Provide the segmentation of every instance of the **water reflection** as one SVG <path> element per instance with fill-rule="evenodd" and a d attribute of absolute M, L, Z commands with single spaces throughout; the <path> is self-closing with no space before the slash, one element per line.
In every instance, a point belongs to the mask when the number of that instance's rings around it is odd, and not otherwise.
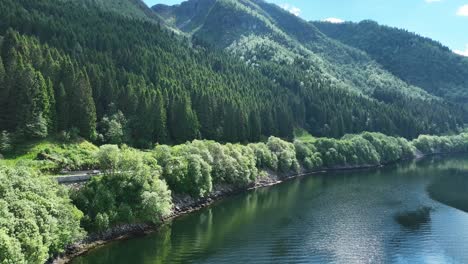
<path fill-rule="evenodd" d="M 317 175 L 296 180 L 277 186 L 252 192 L 227 199 L 197 213 L 175 220 L 160 231 L 149 236 L 110 244 L 75 260 L 74 263 L 256 263 L 431 263 L 468 263 L 468 253 L 465 246 L 468 242 L 468 214 L 449 207 L 431 199 L 426 190 L 430 190 L 432 197 L 447 197 L 445 190 L 462 190 L 466 180 L 463 176 L 468 169 L 468 156 L 441 159 L 437 158 L 403 164 L 379 170 Z"/>
<path fill-rule="evenodd" d="M 395 217 L 396 221 L 402 226 L 411 229 L 416 230 L 420 228 L 421 226 L 426 225 L 429 223 L 430 219 L 430 214 L 432 210 L 432 208 L 428 207 L 423 207 L 415 211 L 409 211 L 401 213 L 398 213 Z"/>
<path fill-rule="evenodd" d="M 432 199 L 436 200 L 447 205 L 458 209 L 463 211 L 468 212 L 468 170 L 450 169 L 443 175 L 448 175 L 445 177 L 436 177 L 427 189 Z"/>

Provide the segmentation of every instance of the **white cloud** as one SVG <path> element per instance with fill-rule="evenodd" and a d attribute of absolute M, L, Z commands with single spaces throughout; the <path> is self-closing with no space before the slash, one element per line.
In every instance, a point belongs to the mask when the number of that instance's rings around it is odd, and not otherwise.
<path fill-rule="evenodd" d="M 468 4 L 462 6 L 458 9 L 457 14 L 459 16 L 468 16 Z"/>
<path fill-rule="evenodd" d="M 465 51 L 458 50 L 454 50 L 454 54 L 455 53 L 459 55 L 468 57 L 468 45 L 467 43 L 465 50 Z"/>
<path fill-rule="evenodd" d="M 299 16 L 301 12 L 301 9 L 299 8 L 286 3 L 285 4 L 281 4 L 280 7 L 291 13 L 296 16 Z"/>
<path fill-rule="evenodd" d="M 321 21 L 326 22 L 337 24 L 340 24 L 346 22 L 343 20 L 338 18 L 330 17 L 331 18 L 327 18 Z"/>

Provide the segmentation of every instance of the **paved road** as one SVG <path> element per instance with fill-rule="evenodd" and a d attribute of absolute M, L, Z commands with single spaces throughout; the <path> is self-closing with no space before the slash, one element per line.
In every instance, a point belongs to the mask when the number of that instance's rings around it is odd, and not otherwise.
<path fill-rule="evenodd" d="M 96 170 L 92 170 L 94 171 L 82 171 L 68 172 L 65 174 L 60 175 L 55 177 L 56 180 L 61 184 L 68 184 L 79 183 L 88 181 L 93 177 L 99 175 L 101 175 L 101 172 Z"/>

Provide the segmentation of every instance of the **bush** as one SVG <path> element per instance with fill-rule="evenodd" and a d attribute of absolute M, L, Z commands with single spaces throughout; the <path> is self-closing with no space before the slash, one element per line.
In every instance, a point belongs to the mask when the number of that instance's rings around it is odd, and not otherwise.
<path fill-rule="evenodd" d="M 233 184 L 239 186 L 244 186 L 254 182 L 258 175 L 257 162 L 256 157 L 253 150 L 249 147 L 237 144 L 228 144 L 224 145 L 211 141 L 201 141 L 197 140 L 192 142 L 172 147 L 158 145 L 153 152 L 153 154 L 163 168 L 163 174 L 172 190 L 178 193 L 185 193 L 197 197 L 202 197 L 208 195 L 212 190 L 213 185 L 222 183 Z"/>
<path fill-rule="evenodd" d="M 104 176 L 95 177 L 81 190 L 74 194 L 74 200 L 78 208 L 82 210 L 86 215 L 83 224 L 87 230 L 98 231 L 102 231 L 117 224 L 124 223 L 142 222 L 159 223 L 162 218 L 170 214 L 172 206 L 171 194 L 165 182 L 160 179 L 161 173 L 161 169 L 153 158 L 146 154 L 136 150 L 131 149 L 125 146 L 120 150 L 114 146 L 108 145 L 102 147 L 98 153 L 99 160 L 104 171 Z"/>
<path fill-rule="evenodd" d="M 296 152 L 296 156 L 300 163 L 302 163 L 305 169 L 310 171 L 313 170 L 317 169 L 323 166 L 323 162 L 321 156 L 321 155 L 317 150 L 317 149 L 312 142 L 305 142 L 297 140 L 294 143 L 295 148 Z"/>
<path fill-rule="evenodd" d="M 80 226 L 80 220 L 83 215 L 71 202 L 65 189 L 52 180 L 42 177 L 36 173 L 24 168 L 10 168 L 0 167 L 0 258 L 3 263 L 43 263 L 52 255 L 63 251 L 65 247 L 83 236 L 83 232 Z"/>
<path fill-rule="evenodd" d="M 256 164 L 257 168 L 262 169 L 270 169 L 274 171 L 277 171 L 278 167 L 278 160 L 277 156 L 273 154 L 266 144 L 262 143 L 258 143 L 254 144 L 249 144 L 248 147 L 252 149 L 254 153 L 256 160 Z"/>
<path fill-rule="evenodd" d="M 344 166 L 347 164 L 347 160 L 345 156 L 346 151 L 345 150 L 345 145 L 344 141 L 334 139 L 322 138 L 318 138 L 314 143 L 317 149 L 317 151 L 321 153 L 322 158 L 324 166 L 329 167 Z"/>
<path fill-rule="evenodd" d="M 126 137 L 126 129 L 127 121 L 125 117 L 121 111 L 117 111 L 117 112 L 110 116 L 104 116 L 98 125 L 98 130 L 100 133 L 98 137 L 101 143 L 117 144 L 121 144 L 125 141 Z"/>
<path fill-rule="evenodd" d="M 468 136 L 467 132 L 462 134 L 453 136 L 434 136 L 422 135 L 415 139 L 412 143 L 421 153 L 426 154 L 447 153 L 460 152 L 468 152 Z"/>
<path fill-rule="evenodd" d="M 299 172 L 299 163 L 296 158 L 296 152 L 294 144 L 280 139 L 275 137 L 270 137 L 268 140 L 267 145 L 271 152 L 277 157 L 278 163 L 278 171 L 284 173 L 291 172 L 289 171 L 295 172 Z"/>
<path fill-rule="evenodd" d="M 367 140 L 373 145 L 380 156 L 381 162 L 384 164 L 397 161 L 403 159 L 413 158 L 415 150 L 408 141 L 402 138 L 398 138 L 387 136 L 383 134 L 379 133 L 371 133 L 367 132 L 362 134 L 362 137 Z"/>
<path fill-rule="evenodd" d="M 168 183 L 171 189 L 177 193 L 185 193 L 195 197 L 203 197 L 209 194 L 212 190 L 212 181 L 211 174 L 212 168 L 210 164 L 212 160 L 210 153 L 201 141 L 190 143 L 173 147 L 165 146 L 157 146 L 154 151 L 154 157 L 158 158 L 158 163 L 163 167 L 163 176 Z"/>

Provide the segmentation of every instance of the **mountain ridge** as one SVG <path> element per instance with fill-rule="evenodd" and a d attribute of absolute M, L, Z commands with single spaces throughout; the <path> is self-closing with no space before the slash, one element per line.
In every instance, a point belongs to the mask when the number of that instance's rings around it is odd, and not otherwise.
<path fill-rule="evenodd" d="M 439 42 L 402 29 L 381 25 L 374 21 L 367 20 L 357 23 L 346 22 L 338 24 L 318 22 L 311 22 L 323 32 L 332 38 L 364 51 L 395 75 L 409 83 L 416 85 L 431 93 L 445 98 L 455 102 L 466 102 L 468 98 L 468 58 L 458 55 Z"/>
<path fill-rule="evenodd" d="M 191 0 L 169 8 L 164 8 L 164 15 L 166 22 L 170 23 L 196 38 L 200 38 L 222 49 L 227 49 L 233 53 L 245 58 L 248 52 L 256 49 L 254 37 L 260 38 L 285 54 L 293 52 L 298 57 L 307 57 L 315 65 L 319 65 L 320 71 L 338 85 L 371 96 L 375 87 L 386 89 L 394 89 L 394 87 L 385 85 L 385 83 L 395 82 L 395 86 L 399 86 L 399 91 L 414 96 L 431 97 L 418 87 L 408 85 L 389 73 L 371 58 L 366 53 L 328 37 L 317 29 L 314 25 L 293 15 L 279 7 L 261 0 L 250 1 L 246 0 L 239 1 L 225 0 Z M 160 5 L 152 8 L 156 13 L 163 11 Z M 204 20 L 196 20 L 186 19 L 194 17 L 204 17 Z M 355 71 L 356 66 L 363 69 L 359 72 Z M 188 24 L 190 29 L 196 29 L 189 31 L 185 28 Z M 191 8 L 201 5 L 205 8 Z M 384 83 L 375 79 L 384 79 Z M 189 16 L 186 12 L 193 12 Z M 244 48 L 250 46 L 254 46 L 249 49 Z"/>

